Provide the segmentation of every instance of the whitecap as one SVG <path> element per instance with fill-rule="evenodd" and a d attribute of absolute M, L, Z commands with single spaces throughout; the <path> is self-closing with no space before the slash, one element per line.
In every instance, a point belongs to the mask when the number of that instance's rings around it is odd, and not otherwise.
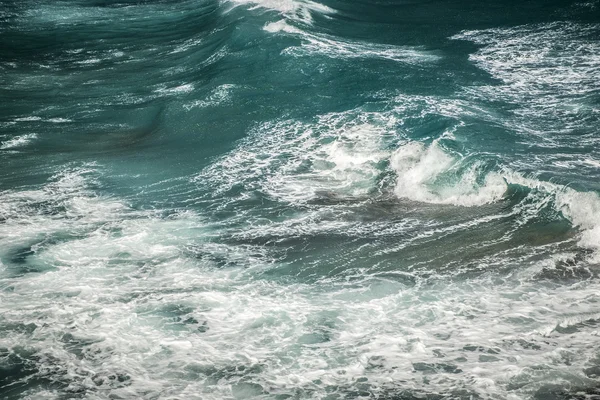
<path fill-rule="evenodd" d="M 25 134 L 27 135 L 22 135 L 14 137 L 8 140 L 1 142 L 0 149 L 11 149 L 24 146 L 28 144 L 38 136 L 35 134 Z"/>
<path fill-rule="evenodd" d="M 312 17 L 311 13 L 319 13 L 323 15 L 331 14 L 335 12 L 333 9 L 323 4 L 308 0 L 228 0 L 232 3 L 239 5 L 249 5 L 253 6 L 251 9 L 259 8 L 271 10 L 279 12 L 287 18 L 304 22 L 309 24 L 312 23 Z"/>
<path fill-rule="evenodd" d="M 390 137 L 390 132 L 383 121 L 374 123 L 381 116 L 374 114 L 349 112 L 329 114 L 320 117 L 316 123 L 305 124 L 297 121 L 282 121 L 261 126 L 235 150 L 213 164 L 199 175 L 195 180 L 212 183 L 219 194 L 239 185 L 245 186 L 245 194 L 253 190 L 258 189 L 275 198 L 294 203 L 304 202 L 319 196 L 319 193 L 327 193 L 333 196 L 363 196 L 376 189 L 377 182 L 382 172 L 379 163 L 389 158 L 389 152 L 386 148 L 386 142 Z"/>
<path fill-rule="evenodd" d="M 183 84 L 178 86 L 172 87 L 162 87 L 154 91 L 157 93 L 170 95 L 171 94 L 182 94 L 191 92 L 195 89 L 193 84 Z"/>
<path fill-rule="evenodd" d="M 182 105 L 188 111 L 194 108 L 203 108 L 215 106 L 228 102 L 231 98 L 231 92 L 237 86 L 232 84 L 224 84 L 219 86 L 214 89 L 202 100 L 197 100 L 193 102 Z"/>
<path fill-rule="evenodd" d="M 320 55 L 332 58 L 350 59 L 359 58 L 372 58 L 385 59 L 397 62 L 410 63 L 420 63 L 437 61 L 440 57 L 433 52 L 414 47 L 352 41 L 323 34 L 312 33 L 291 25 L 285 19 L 280 21 L 269 23 L 262 28 L 269 33 L 282 33 L 291 34 L 299 37 L 303 41 L 302 45 L 289 47 L 283 50 L 283 53 L 292 56 L 303 56 Z"/>
<path fill-rule="evenodd" d="M 484 176 L 482 184 L 477 183 L 481 178 L 478 168 L 480 164 L 474 164 L 459 176 L 454 178 L 450 184 L 440 183 L 439 178 L 445 173 L 458 166 L 460 160 L 457 160 L 441 149 L 437 141 L 428 147 L 418 142 L 410 142 L 402 146 L 394 152 L 391 158 L 391 164 L 396 173 L 397 177 L 395 192 L 398 196 L 421 202 L 469 206 L 482 205 L 500 200 L 507 189 L 507 184 L 501 175 L 497 173 L 489 173 Z"/>

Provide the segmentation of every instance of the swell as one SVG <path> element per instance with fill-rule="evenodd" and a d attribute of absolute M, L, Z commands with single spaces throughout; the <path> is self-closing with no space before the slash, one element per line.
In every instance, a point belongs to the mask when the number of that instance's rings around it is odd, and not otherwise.
<path fill-rule="evenodd" d="M 8 47 L 3 54 L 2 64 L 7 82 L 3 89 L 5 94 L 16 100 L 23 99 L 19 105 L 25 115 L 3 115 L 5 123 L 33 115 L 43 117 L 49 113 L 33 108 L 31 100 L 42 104 L 50 95 L 62 103 L 59 118 L 85 120 L 99 109 L 110 107 L 110 113 L 118 113 L 119 108 L 134 104 L 138 106 L 159 101 L 164 95 L 157 90 L 187 84 L 202 85 L 206 75 L 206 68 L 212 63 L 211 59 L 228 41 L 228 24 L 219 2 L 177 2 L 177 9 L 173 9 L 174 3 L 148 2 L 112 7 L 69 2 L 49 3 L 40 2 L 30 3 L 30 8 L 21 12 L 16 22 L 5 33 Z M 35 80 L 27 74 L 36 71 L 39 77 Z M 148 14 L 152 16 L 151 24 L 147 18 Z M 74 106 L 81 103 L 83 108 Z"/>

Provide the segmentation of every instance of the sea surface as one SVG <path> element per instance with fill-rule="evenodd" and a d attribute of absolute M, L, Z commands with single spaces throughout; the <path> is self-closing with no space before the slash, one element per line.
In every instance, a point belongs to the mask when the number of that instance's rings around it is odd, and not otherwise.
<path fill-rule="evenodd" d="M 600 1 L 508 0 L 2 0 L 0 8 L 0 399 L 429 399 L 600 399 Z"/>

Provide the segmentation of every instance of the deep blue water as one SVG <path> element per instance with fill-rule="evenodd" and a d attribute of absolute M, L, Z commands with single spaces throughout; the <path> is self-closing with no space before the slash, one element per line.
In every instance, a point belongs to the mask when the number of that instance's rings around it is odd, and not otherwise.
<path fill-rule="evenodd" d="M 4 0 L 0 10 L 0 399 L 545 399 L 600 398 L 600 1 L 252 0 Z"/>

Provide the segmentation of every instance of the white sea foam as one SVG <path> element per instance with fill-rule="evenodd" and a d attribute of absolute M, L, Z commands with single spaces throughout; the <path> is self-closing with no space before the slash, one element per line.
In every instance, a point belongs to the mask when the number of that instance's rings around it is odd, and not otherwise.
<path fill-rule="evenodd" d="M 397 149 L 391 157 L 391 164 L 397 175 L 397 181 L 395 191 L 398 196 L 429 203 L 450 204 L 462 206 L 476 206 L 501 200 L 507 189 L 507 184 L 516 184 L 541 192 L 542 197 L 535 200 L 538 211 L 548 201 L 552 201 L 556 210 L 560 212 L 581 230 L 579 244 L 583 247 L 600 250 L 600 199 L 595 192 L 580 192 L 564 186 L 525 177 L 512 171 L 489 172 L 482 178 L 478 172 L 477 162 L 461 175 L 444 181 L 441 177 L 455 169 L 459 161 L 440 148 L 436 141 L 428 147 L 418 142 L 411 142 Z"/>
<path fill-rule="evenodd" d="M 20 117 L 15 119 L 16 122 L 26 122 L 41 121 L 42 119 L 41 117 L 35 116 L 29 116 L 27 117 Z"/>
<path fill-rule="evenodd" d="M 197 100 L 193 102 L 186 104 L 185 103 L 183 107 L 188 111 L 194 108 L 203 108 L 210 107 L 218 105 L 225 103 L 229 101 L 231 96 L 231 91 L 237 86 L 232 84 L 224 84 L 219 86 L 212 90 L 206 98 L 202 100 Z"/>
<path fill-rule="evenodd" d="M 400 138 L 389 128 L 399 122 L 390 115 L 374 113 L 348 112 L 322 116 L 316 123 L 306 124 L 295 121 L 283 121 L 261 127 L 235 150 L 214 164 L 196 178 L 200 182 L 213 184 L 215 194 L 229 191 L 236 187 L 242 187 L 239 200 L 251 198 L 256 190 L 275 198 L 295 204 L 302 204 L 320 198 L 334 202 L 346 199 L 365 199 L 381 190 L 387 161 L 395 176 L 393 192 L 400 198 L 423 203 L 452 205 L 466 207 L 480 206 L 502 200 L 510 184 L 522 185 L 536 191 L 514 209 L 523 215 L 514 229 L 537 217 L 543 208 L 551 205 L 582 231 L 578 243 L 583 247 L 596 249 L 600 244 L 599 230 L 600 220 L 595 217 L 600 203 L 596 194 L 580 192 L 562 186 L 525 177 L 507 168 L 489 170 L 483 160 L 451 153 L 442 146 L 441 140 L 454 140 L 451 131 L 429 145 Z M 321 215 L 332 213 L 326 206 L 317 206 L 317 214 L 299 216 L 298 223 L 267 225 L 259 223 L 254 234 L 248 231 L 240 236 L 267 234 L 285 234 L 342 229 L 352 229 L 352 221 L 322 219 Z M 455 115 L 456 108 L 449 109 L 433 101 L 431 112 Z M 410 107 L 410 102 L 403 102 L 403 107 Z M 393 150 L 393 143 L 403 143 Z M 483 218 L 477 223 L 485 223 L 489 219 Z M 365 235 L 370 230 L 364 225 Z M 432 231 L 434 236 L 441 232 Z"/>
<path fill-rule="evenodd" d="M 58 117 L 56 118 L 50 118 L 46 121 L 53 123 L 65 123 L 72 122 L 72 120 L 67 118 L 62 118 Z"/>
<path fill-rule="evenodd" d="M 137 258 L 134 253 L 131 266 L 120 270 L 111 269 L 105 262 L 87 264 L 85 268 L 67 268 L 66 259 L 58 260 L 65 266 L 58 271 L 33 277 L 16 285 L 14 296 L 27 294 L 29 309 L 16 314 L 15 296 L 3 304 L 5 318 L 21 320 L 30 318 L 41 309 L 44 300 L 51 296 L 55 303 L 43 306 L 45 320 L 52 323 L 38 329 L 36 341 L 42 355 L 55 360 L 55 368 L 62 369 L 74 388 L 96 389 L 98 380 L 105 381 L 99 388 L 122 396 L 151 395 L 161 393 L 213 399 L 231 396 L 241 382 L 253 383 L 247 388 L 281 395 L 297 389 L 320 397 L 332 385 L 351 391 L 357 379 L 367 379 L 373 390 L 398 392 L 409 383 L 418 392 L 423 374 L 429 376 L 429 391 L 444 392 L 458 385 L 476 393 L 504 396 L 512 392 L 524 396 L 536 390 L 535 384 L 507 391 L 507 386 L 540 363 L 553 361 L 553 370 L 582 369 L 589 358 L 590 330 L 566 338 L 553 334 L 552 326 L 584 320 L 597 300 L 598 287 L 545 289 L 524 283 L 522 287 L 487 287 L 481 284 L 446 286 L 443 292 L 414 290 L 393 282 L 373 281 L 369 288 L 356 292 L 351 288 L 331 287 L 321 293 L 308 285 L 280 285 L 275 283 L 247 281 L 247 277 L 194 268 L 182 260 L 163 261 L 154 268 L 135 270 L 133 265 Z M 134 235 L 135 247 L 153 245 L 156 240 L 142 235 Z M 182 323 L 164 310 L 183 310 L 181 321 L 190 318 L 199 322 Z M 115 372 L 128 377 L 129 381 L 121 385 L 108 379 Z M 83 354 L 80 359 L 68 350 L 82 342 Z M 14 346 L 22 337 L 3 338 L 3 345 Z M 568 346 L 572 355 L 564 359 L 556 349 Z M 551 380 L 551 370 L 539 376 L 541 382 Z M 58 340 L 71 331 L 71 344 Z M 514 301 L 515 290 L 523 298 Z M 430 296 L 427 302 L 418 296 Z M 403 381 L 401 388 L 393 382 Z"/>
<path fill-rule="evenodd" d="M 527 178 L 515 173 L 511 173 L 506 176 L 507 182 L 528 187 L 540 191 L 549 195 L 548 200 L 554 202 L 555 209 L 560 212 L 571 221 L 571 223 L 581 231 L 579 238 L 579 245 L 596 251 L 594 258 L 600 261 L 600 198 L 595 192 L 580 192 L 571 188 L 549 182 L 540 181 L 536 179 Z"/>
<path fill-rule="evenodd" d="M 75 61 L 75 64 L 84 65 L 92 65 L 99 64 L 102 60 L 98 58 L 90 58 L 83 60 Z"/>
<path fill-rule="evenodd" d="M 17 136 L 5 141 L 4 140 L 0 146 L 0 149 L 12 149 L 16 147 L 21 147 L 28 144 L 34 139 L 38 136 L 35 134 L 26 134 L 28 135 L 23 135 Z"/>
<path fill-rule="evenodd" d="M 42 122 L 59 123 L 63 123 L 72 122 L 72 120 L 70 119 L 58 117 L 44 119 L 44 118 L 37 116 L 29 116 L 27 117 L 22 117 L 16 118 L 15 117 L 14 122 Z"/>
<path fill-rule="evenodd" d="M 596 168 L 600 168 L 600 161 L 593 159 L 589 158 L 583 160 L 582 163 L 592 166 Z"/>
<path fill-rule="evenodd" d="M 499 80 L 500 84 L 471 87 L 464 90 L 472 97 L 498 100 L 516 106 L 511 115 L 500 118 L 491 116 L 495 122 L 503 124 L 533 146 L 559 149 L 589 146 L 595 146 L 596 142 L 592 135 L 578 135 L 577 145 L 573 141 L 573 132 L 594 132 L 599 110 L 587 100 L 600 89 L 600 44 L 596 39 L 598 34 L 598 24 L 554 23 L 462 32 L 451 39 L 468 40 L 483 46 L 469 57 L 473 62 Z M 579 192 L 568 187 L 521 176 L 513 172 L 507 172 L 504 177 L 508 182 L 528 187 L 546 194 L 537 200 L 540 205 L 550 202 L 580 230 L 579 245 L 597 250 L 600 243 L 600 201 L 596 193 Z M 596 166 L 597 162 L 587 154 L 584 158 L 577 152 L 555 152 L 534 156 L 521 164 L 528 170 L 534 162 L 541 170 L 550 167 L 566 170 L 579 170 Z"/>
<path fill-rule="evenodd" d="M 532 144 L 536 146 L 557 147 L 572 145 L 569 133 L 575 130 L 592 130 L 600 110 L 587 98 L 600 90 L 600 44 L 597 39 L 598 25 L 561 22 L 546 24 L 527 25 L 510 28 L 499 28 L 477 31 L 466 31 L 452 37 L 457 40 L 468 40 L 483 46 L 478 51 L 470 56 L 470 60 L 499 80 L 501 84 L 487 85 L 465 88 L 466 93 L 472 97 L 499 100 L 516 106 L 512 113 L 514 117 L 497 121 L 516 131 L 525 137 L 533 135 Z"/>
<path fill-rule="evenodd" d="M 385 147 L 385 143 L 390 137 L 385 125 L 374 124 L 372 119 L 377 119 L 379 115 L 364 113 L 357 117 L 355 112 L 323 115 L 315 124 L 306 124 L 296 121 L 284 121 L 260 127 L 249 139 L 245 141 L 233 152 L 212 165 L 197 178 L 203 182 L 207 180 L 214 183 L 219 191 L 229 190 L 235 186 L 244 185 L 247 191 L 259 189 L 274 197 L 292 202 L 303 202 L 325 194 L 332 196 L 360 196 L 368 193 L 376 188 L 377 180 L 381 172 L 377 164 L 389 158 L 389 152 Z"/>
<path fill-rule="evenodd" d="M 469 31 L 453 36 L 452 39 L 470 40 L 484 47 L 471 56 L 471 60 L 517 90 L 514 96 L 523 96 L 529 90 L 529 97 L 534 98 L 541 94 L 549 94 L 553 92 L 561 95 L 568 94 L 583 94 L 597 89 L 600 59 L 596 56 L 600 45 L 593 38 L 597 31 L 597 26 L 566 23 L 554 23 L 538 25 L 528 25 L 512 28 L 500 28 L 481 31 Z"/>
<path fill-rule="evenodd" d="M 155 90 L 155 92 L 162 94 L 168 94 L 168 95 L 172 94 L 176 95 L 179 94 L 192 92 L 194 89 L 194 85 L 192 84 L 185 84 L 177 86 L 168 88 L 167 87 L 163 87 Z"/>
<path fill-rule="evenodd" d="M 464 173 L 448 185 L 439 182 L 441 175 L 458 166 L 459 161 L 455 159 L 441 149 L 436 141 L 428 147 L 421 143 L 411 142 L 397 149 L 391 157 L 391 164 L 397 175 L 397 182 L 395 191 L 398 196 L 429 203 L 451 204 L 465 206 L 481 205 L 499 200 L 507 189 L 506 183 L 501 175 L 497 173 L 488 173 L 483 179 L 483 184 L 478 184 L 478 163 L 472 166 Z"/>
<path fill-rule="evenodd" d="M 0 192 L 0 215 L 4 221 L 0 226 L 0 237 L 4 246 L 10 247 L 19 243 L 38 240 L 46 235 L 80 229 L 84 231 L 91 225 L 117 218 L 125 207 L 122 203 L 108 199 L 102 199 L 95 196 L 87 190 L 87 180 L 93 176 L 93 169 L 86 168 L 71 170 L 66 170 L 56 175 L 49 184 L 40 189 Z"/>
<path fill-rule="evenodd" d="M 559 273 L 585 273 L 588 263 L 576 261 L 582 250 L 569 245 L 566 252 L 556 243 L 538 245 L 522 240 L 449 266 L 438 258 L 443 249 L 434 241 L 456 231 L 471 232 L 476 238 L 450 250 L 460 253 L 492 240 L 476 229 L 499 220 L 507 235 L 539 217 L 540 211 L 552 206 L 580 229 L 577 239 L 582 247 L 599 247 L 599 197 L 504 170 L 489 170 L 444 146 L 443 141 L 411 142 L 398 127 L 403 112 L 418 119 L 420 112 L 452 117 L 468 113 L 469 103 L 399 95 L 394 114 L 370 113 L 359 110 L 324 115 L 309 121 L 285 120 L 262 125 L 230 152 L 197 176 L 196 181 L 216 194 L 215 208 L 237 195 L 250 200 L 256 190 L 283 204 L 273 219 L 244 213 L 244 207 L 233 207 L 234 216 L 213 227 L 193 211 L 138 211 L 122 199 L 100 193 L 102 168 L 97 165 L 67 168 L 41 185 L 0 192 L 0 347 L 3 359 L 8 354 L 26 363 L 20 372 L 37 371 L 37 376 L 14 383 L 28 388 L 21 398 L 61 398 L 65 397 L 199 399 L 250 398 L 327 398 L 462 397 L 506 399 L 541 397 L 537 390 L 548 385 L 561 385 L 567 390 L 597 386 L 597 379 L 586 375 L 589 367 L 597 367 L 600 287 L 596 279 L 552 280 Z M 430 210 L 467 215 L 461 223 L 446 224 L 412 215 L 388 221 L 394 209 L 381 216 L 357 215 L 383 187 L 389 172 L 395 176 L 390 185 L 400 198 L 408 198 L 407 214 L 416 202 L 463 206 L 455 207 L 430 206 Z M 506 189 L 506 182 L 531 188 L 525 199 L 506 211 L 489 204 L 499 200 Z M 426 242 L 423 256 L 409 251 L 387 259 L 395 268 L 378 270 L 379 257 L 420 242 Z M 280 245 L 279 240 L 301 240 L 303 235 L 316 237 L 323 254 L 317 257 L 302 245 Z M 300 271 L 312 262 L 316 284 L 302 283 Z M 216 88 L 199 106 L 209 106 L 227 100 Z M 344 248 L 336 252 L 336 236 L 342 236 Z M 275 237 L 269 243 L 254 240 L 261 235 Z M 334 274 L 320 272 L 335 263 Z M 343 258 L 354 251 L 360 260 Z M 360 239 L 367 236 L 368 243 L 359 248 Z M 301 250 L 295 258 L 286 253 Z M 444 141 L 454 140 L 450 131 Z"/>
<path fill-rule="evenodd" d="M 229 397 L 291 395 L 322 398 L 332 391 L 342 396 L 358 388 L 380 395 L 403 393 L 409 386 L 414 393 L 449 393 L 458 388 L 478 396 L 529 398 L 541 385 L 556 381 L 557 374 L 570 383 L 586 380 L 581 373 L 598 349 L 594 325 L 600 288 L 594 280 L 575 285 L 541 285 L 533 278 L 542 271 L 556 267 L 551 258 L 511 258 L 509 254 L 497 254 L 481 260 L 480 268 L 493 270 L 494 265 L 516 264 L 514 275 L 454 281 L 441 272 L 414 286 L 361 272 L 354 283 L 345 279 L 325 279 L 318 285 L 260 279 L 257 271 L 283 267 L 267 246 L 212 243 L 210 229 L 196 213 L 182 212 L 165 217 L 149 212 L 134 211 L 122 201 L 97 195 L 92 189 L 96 184 L 98 165 L 65 170 L 39 189 L 1 193 L 4 227 L 0 234 L 3 260 L 9 248 L 30 245 L 34 235 L 40 242 L 27 257 L 27 265 L 51 268 L 44 273 L 30 273 L 18 278 L 2 277 L 2 283 L 12 289 L 0 291 L 0 309 L 7 332 L 0 339 L 0 346 L 16 352 L 23 348 L 34 352 L 42 368 L 41 375 L 68 384 L 69 390 L 125 397 L 147 397 L 220 399 Z M 335 159 L 349 150 L 333 136 L 314 153 Z M 377 143 L 357 124 L 354 131 L 340 138 L 378 149 Z M 404 144 L 416 163 L 427 158 L 424 145 Z M 556 186 L 523 178 L 521 184 L 551 192 Z M 565 191 L 566 197 L 559 204 L 597 200 Z M 447 168 L 452 157 L 439 148 L 432 150 Z M 594 205 L 575 218 L 583 221 L 598 214 Z M 10 328 L 10 324 L 34 324 L 34 333 Z M 28 394 L 34 398 L 48 394 L 34 386 Z M 357 164 L 338 161 L 345 168 L 355 169 Z M 374 160 L 364 154 L 361 162 L 368 164 Z M 556 332 L 567 327 L 573 332 L 567 335 Z M 3 265 L 3 274 L 15 265 Z M 348 121 L 338 120 L 340 128 Z"/>
<path fill-rule="evenodd" d="M 252 9 L 261 8 L 276 11 L 288 18 L 308 23 L 312 23 L 312 13 L 319 13 L 323 15 L 331 14 L 335 12 L 333 9 L 322 4 L 308 0 L 228 0 L 232 3 L 242 5 L 249 5 L 253 6 Z"/>
<path fill-rule="evenodd" d="M 373 188 L 380 171 L 377 167 L 377 163 L 385 159 L 388 153 L 383 148 L 382 141 L 385 137 L 385 132 L 382 128 L 367 124 L 343 126 L 318 138 L 309 138 L 303 143 L 297 158 L 276 173 L 267 184 L 268 190 L 272 193 L 290 198 L 302 199 L 324 191 L 334 194 L 354 196 L 366 195 Z M 306 172 L 301 171 L 305 165 L 310 167 Z"/>
<path fill-rule="evenodd" d="M 439 56 L 432 52 L 413 47 L 351 41 L 322 34 L 310 33 L 297 27 L 291 25 L 283 19 L 276 22 L 270 23 L 264 26 L 264 30 L 271 33 L 284 33 L 297 36 L 304 41 L 300 46 L 294 46 L 286 48 L 283 52 L 288 55 L 297 56 L 321 55 L 333 58 L 377 58 L 406 63 L 415 63 L 432 62 L 438 60 Z"/>

